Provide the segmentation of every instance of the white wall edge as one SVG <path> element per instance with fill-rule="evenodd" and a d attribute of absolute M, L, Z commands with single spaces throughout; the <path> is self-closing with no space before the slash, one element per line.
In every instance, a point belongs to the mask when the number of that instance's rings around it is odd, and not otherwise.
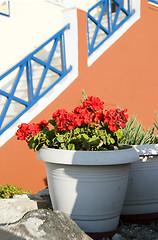
<path fill-rule="evenodd" d="M 4 144 L 11 138 L 14 136 L 18 128 L 18 126 L 22 123 L 28 123 L 35 117 L 51 103 L 78 77 L 78 30 L 77 13 L 77 9 L 71 9 L 69 10 L 65 10 L 63 18 L 64 24 L 70 23 L 70 29 L 65 32 L 66 55 L 67 62 L 67 66 L 72 66 L 72 71 L 64 78 L 50 91 L 43 97 L 31 108 L 8 129 L 0 136 L 0 147 Z M 53 112 L 53 108 L 51 113 L 50 114 L 50 119 Z"/>
<path fill-rule="evenodd" d="M 149 1 L 148 3 L 151 5 L 156 6 L 154 7 L 158 7 L 158 4 L 154 3 Z"/>
<path fill-rule="evenodd" d="M 140 0 L 133 0 L 132 5 L 135 10 L 135 12 L 133 16 L 126 22 L 108 39 L 95 51 L 88 57 L 88 66 L 90 66 L 113 44 L 131 27 L 136 21 L 140 19 L 140 4 L 141 4 Z"/>

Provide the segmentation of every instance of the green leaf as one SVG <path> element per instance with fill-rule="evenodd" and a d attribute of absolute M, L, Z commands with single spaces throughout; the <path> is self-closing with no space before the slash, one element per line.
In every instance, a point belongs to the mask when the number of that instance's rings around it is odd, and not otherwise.
<path fill-rule="evenodd" d="M 110 134 L 108 134 L 107 139 L 107 144 L 110 145 L 115 143 L 114 137 L 113 139 Z"/>
<path fill-rule="evenodd" d="M 34 141 L 34 137 L 33 137 L 29 140 L 28 145 L 30 149 L 31 149 L 35 148 L 33 147 Z"/>
<path fill-rule="evenodd" d="M 100 142 L 100 139 L 98 138 L 92 138 L 89 140 L 89 144 L 94 146 L 98 146 Z"/>
<path fill-rule="evenodd" d="M 123 133 L 122 132 L 122 127 L 121 129 L 117 129 L 119 130 L 115 132 L 116 135 L 118 140 L 122 138 Z"/>
<path fill-rule="evenodd" d="M 115 142 L 114 138 L 111 137 L 110 140 L 111 144 L 114 144 Z"/>
<path fill-rule="evenodd" d="M 78 127 L 74 129 L 74 133 L 75 135 L 80 133 L 81 131 L 82 130 Z"/>
<path fill-rule="evenodd" d="M 69 144 L 68 146 L 68 150 L 75 150 L 75 145 L 73 144 Z"/>
<path fill-rule="evenodd" d="M 66 143 L 61 143 L 61 149 L 62 149 L 66 150 L 67 148 L 67 147 Z"/>
<path fill-rule="evenodd" d="M 83 88 L 82 93 L 85 100 L 87 99 L 87 96 L 85 90 Z"/>
<path fill-rule="evenodd" d="M 81 140 L 82 138 L 84 142 L 84 140 L 89 140 L 89 136 L 87 134 L 83 133 L 82 135 L 81 133 Z"/>
<path fill-rule="evenodd" d="M 57 137 L 57 141 L 61 143 L 64 142 L 64 136 L 62 135 L 58 135 Z"/>
<path fill-rule="evenodd" d="M 102 139 L 104 144 L 106 145 L 107 144 L 106 137 L 105 136 L 101 136 L 101 140 Z"/>
<path fill-rule="evenodd" d="M 52 119 L 48 121 L 48 122 L 54 126 L 56 125 L 56 120 Z"/>

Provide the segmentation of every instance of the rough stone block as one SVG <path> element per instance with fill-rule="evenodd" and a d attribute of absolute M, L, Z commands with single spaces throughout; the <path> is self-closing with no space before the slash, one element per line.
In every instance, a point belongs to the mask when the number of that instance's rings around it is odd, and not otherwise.
<path fill-rule="evenodd" d="M 28 213 L 18 222 L 10 225 L 9 226 L 5 226 L 0 228 L 0 233 L 1 235 L 1 230 L 4 231 L 8 231 L 9 235 L 11 233 L 21 238 L 22 239 L 32 240 L 36 239 L 45 240 L 90 240 L 91 238 L 82 231 L 72 219 L 65 214 L 59 212 L 46 209 L 38 209 L 40 210 L 35 210 Z"/>
<path fill-rule="evenodd" d="M 12 199 L 0 199 L 0 224 L 5 224 L 12 223 L 17 221 L 24 216 L 24 214 L 30 211 L 42 208 L 47 208 L 48 206 L 47 201 L 40 198 L 33 200 L 31 200 L 28 196 L 24 194 L 25 195 L 17 195 Z"/>

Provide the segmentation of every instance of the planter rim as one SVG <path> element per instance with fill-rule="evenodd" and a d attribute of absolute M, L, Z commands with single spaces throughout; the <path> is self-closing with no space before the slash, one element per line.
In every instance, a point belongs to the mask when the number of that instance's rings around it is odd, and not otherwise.
<path fill-rule="evenodd" d="M 158 155 L 158 144 L 146 144 L 142 145 L 133 145 L 134 149 L 140 154 L 138 155 L 144 155 L 148 156 L 153 155 Z"/>
<path fill-rule="evenodd" d="M 67 150 L 63 150 L 44 147 L 41 148 L 37 154 L 37 158 L 42 161 L 47 162 L 59 164 L 74 165 L 109 165 L 124 164 L 128 164 L 139 160 L 139 155 L 133 146 L 125 145 L 123 145 L 127 148 L 119 150 L 99 151 L 83 151 Z"/>

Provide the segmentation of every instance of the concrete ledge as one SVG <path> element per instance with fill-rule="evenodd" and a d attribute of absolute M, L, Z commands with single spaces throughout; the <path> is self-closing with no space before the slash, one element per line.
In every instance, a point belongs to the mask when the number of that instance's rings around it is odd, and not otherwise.
<path fill-rule="evenodd" d="M 28 212 L 34 210 L 41 209 L 52 208 L 48 189 L 44 189 L 36 194 L 31 194 L 17 195 L 12 198 L 14 199 L 0 199 L 0 224 L 4 224 L 3 225 L 15 222 L 19 220 Z"/>

